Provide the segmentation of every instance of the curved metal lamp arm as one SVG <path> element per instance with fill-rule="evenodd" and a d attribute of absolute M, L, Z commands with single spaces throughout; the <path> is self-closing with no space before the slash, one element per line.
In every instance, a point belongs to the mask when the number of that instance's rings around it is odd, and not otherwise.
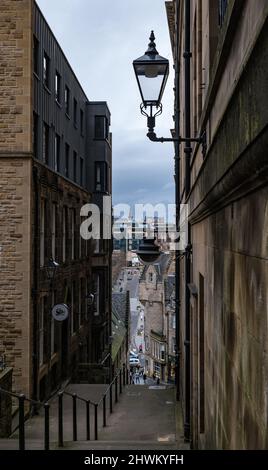
<path fill-rule="evenodd" d="M 206 131 L 201 134 L 200 137 L 194 138 L 184 138 L 180 136 L 179 137 L 171 138 L 158 137 L 154 131 L 155 125 L 155 118 L 162 114 L 162 103 L 155 107 L 156 111 L 153 110 L 154 106 L 149 104 L 146 106 L 143 102 L 140 106 L 141 114 L 147 117 L 147 123 L 148 131 L 147 136 L 151 141 L 164 143 L 165 142 L 176 142 L 181 143 L 185 142 L 188 143 L 194 142 L 198 143 L 202 145 L 202 152 L 205 156 L 207 150 L 207 146 Z M 147 108 L 149 108 L 150 112 L 147 112 Z"/>

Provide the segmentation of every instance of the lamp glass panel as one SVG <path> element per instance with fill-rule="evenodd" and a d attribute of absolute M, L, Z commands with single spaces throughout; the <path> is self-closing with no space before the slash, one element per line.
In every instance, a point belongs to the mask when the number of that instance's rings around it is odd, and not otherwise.
<path fill-rule="evenodd" d="M 163 75 L 159 75 L 153 78 L 149 78 L 145 76 L 139 76 L 139 80 L 144 100 L 145 101 L 149 101 L 158 102 L 164 77 Z"/>

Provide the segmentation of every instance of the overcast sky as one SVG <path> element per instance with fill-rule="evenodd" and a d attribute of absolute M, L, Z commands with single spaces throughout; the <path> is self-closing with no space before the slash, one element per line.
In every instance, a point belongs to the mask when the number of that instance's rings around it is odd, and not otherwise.
<path fill-rule="evenodd" d="M 112 116 L 113 150 L 113 203 L 157 203 L 161 202 L 174 203 L 174 151 L 171 144 L 150 142 L 146 136 L 146 118 L 140 115 L 139 106 L 141 101 L 132 67 L 132 61 L 143 54 L 147 48 L 150 31 L 154 29 L 158 52 L 170 60 L 170 68 L 172 72 L 172 58 L 164 0 L 36 0 L 39 5 L 77 76 L 89 100 L 107 100 Z M 163 115 L 157 119 L 156 131 L 159 136 L 170 136 L 170 130 L 173 126 L 173 78 L 171 74 L 168 81 L 163 101 Z"/>

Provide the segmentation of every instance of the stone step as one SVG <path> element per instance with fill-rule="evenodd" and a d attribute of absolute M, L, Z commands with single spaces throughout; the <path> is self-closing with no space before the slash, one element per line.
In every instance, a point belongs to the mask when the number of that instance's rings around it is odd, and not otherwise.
<path fill-rule="evenodd" d="M 120 450 L 178 450 L 178 446 L 176 442 L 166 442 L 144 441 L 89 441 L 79 441 L 73 442 L 65 443 L 64 450 Z"/>
<path fill-rule="evenodd" d="M 90 441 L 64 442 L 64 448 L 58 448 L 57 442 L 50 442 L 50 450 L 84 450 L 88 451 L 93 450 L 185 450 L 189 447 L 187 444 L 183 445 L 180 442 L 180 448 L 177 442 L 173 441 L 166 442 L 146 441 L 102 441 Z M 0 439 L 0 450 L 18 450 L 18 439 Z M 25 450 L 44 450 L 44 442 L 37 439 L 26 441 Z"/>

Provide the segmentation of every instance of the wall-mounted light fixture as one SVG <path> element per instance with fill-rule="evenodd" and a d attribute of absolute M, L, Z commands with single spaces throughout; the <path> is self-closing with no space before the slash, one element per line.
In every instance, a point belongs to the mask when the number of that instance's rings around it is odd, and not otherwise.
<path fill-rule="evenodd" d="M 169 60 L 161 56 L 160 56 L 156 48 L 154 32 L 152 30 L 148 47 L 148 48 L 144 55 L 133 61 L 133 65 L 138 85 L 142 100 L 142 104 L 140 105 L 141 113 L 147 117 L 147 121 L 148 131 L 147 135 L 150 140 L 156 142 L 176 142 L 180 143 L 185 142 L 196 142 L 202 145 L 203 149 L 203 155 L 206 151 L 206 132 L 203 132 L 200 137 L 192 138 L 184 138 L 180 136 L 170 137 L 172 138 L 157 137 L 157 136 L 154 130 L 155 126 L 155 118 L 162 113 L 162 106 L 161 102 L 169 74 Z"/>

